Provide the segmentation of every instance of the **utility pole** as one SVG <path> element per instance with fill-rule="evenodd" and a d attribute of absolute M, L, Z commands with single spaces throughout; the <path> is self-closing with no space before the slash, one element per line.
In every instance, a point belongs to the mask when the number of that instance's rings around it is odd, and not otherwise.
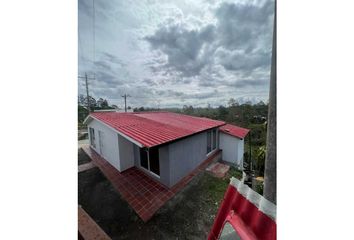
<path fill-rule="evenodd" d="M 127 112 L 127 108 L 126 101 L 127 97 L 132 97 L 130 95 L 124 94 L 122 97 L 124 98 L 125 106 L 125 112 Z"/>
<path fill-rule="evenodd" d="M 250 172 L 252 173 L 253 168 L 252 159 L 252 149 L 251 145 L 252 147 L 251 136 L 251 130 L 249 133 L 249 158 L 250 162 L 249 160 L 250 166 Z"/>
<path fill-rule="evenodd" d="M 276 75 L 276 15 L 276 3 L 275 1 L 274 22 L 273 34 L 272 55 L 271 70 L 270 79 L 269 102 L 268 108 L 267 133 L 267 141 L 266 152 L 264 180 L 264 197 L 275 204 L 276 204 L 277 193 L 276 190 L 276 181 L 277 177 L 276 168 L 276 148 L 277 144 L 276 133 Z"/>
<path fill-rule="evenodd" d="M 91 112 L 90 105 L 89 93 L 88 84 L 88 82 L 89 78 L 90 80 L 94 80 L 96 78 L 94 77 L 88 78 L 90 77 L 88 77 L 86 72 L 85 71 L 85 75 L 84 77 L 82 76 L 78 76 L 78 78 L 84 78 L 85 80 L 86 89 L 87 101 L 87 109 L 89 114 Z"/>

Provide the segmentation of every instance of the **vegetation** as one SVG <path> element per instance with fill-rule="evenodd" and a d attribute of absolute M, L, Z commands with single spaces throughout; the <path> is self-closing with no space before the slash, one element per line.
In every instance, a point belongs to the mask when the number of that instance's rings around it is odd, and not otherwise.
<path fill-rule="evenodd" d="M 262 184 L 257 184 L 256 183 L 255 188 L 254 190 L 261 195 L 263 195 L 263 193 L 264 185 Z"/>
<path fill-rule="evenodd" d="M 205 185 L 207 186 L 207 192 L 208 198 L 212 200 L 212 202 L 219 202 L 223 197 L 228 186 L 230 182 L 230 177 L 234 177 L 240 180 L 242 179 L 242 171 L 239 170 L 234 167 L 230 167 L 230 168 L 227 174 L 223 179 L 219 179 L 213 176 L 209 175 L 204 177 L 204 179 L 209 183 Z"/>
<path fill-rule="evenodd" d="M 79 95 L 78 100 L 78 128 L 81 129 L 86 127 L 83 123 L 88 114 L 87 105 L 88 102 L 86 97 L 83 95 Z M 89 100 L 91 111 L 98 110 L 112 109 L 116 109 L 119 108 L 115 105 L 113 105 L 109 106 L 108 102 L 106 99 L 100 98 L 96 101 L 96 99 L 91 96 L 89 96 Z"/>

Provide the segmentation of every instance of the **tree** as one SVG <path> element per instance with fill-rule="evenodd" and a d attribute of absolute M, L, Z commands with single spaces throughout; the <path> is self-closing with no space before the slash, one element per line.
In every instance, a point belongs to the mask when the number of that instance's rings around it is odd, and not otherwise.
<path fill-rule="evenodd" d="M 106 99 L 104 99 L 101 105 L 102 108 L 108 108 L 109 106 L 109 105 Z"/>
<path fill-rule="evenodd" d="M 228 111 L 224 106 L 220 105 L 218 109 L 218 118 L 222 120 L 225 120 L 228 113 Z"/>
<path fill-rule="evenodd" d="M 259 102 L 255 105 L 260 106 L 265 106 L 266 104 L 262 101 Z"/>
<path fill-rule="evenodd" d="M 264 146 L 262 146 L 258 148 L 256 152 L 256 170 L 257 170 L 259 175 L 263 176 L 264 174 L 264 168 L 266 153 L 266 147 Z"/>
<path fill-rule="evenodd" d="M 184 105 L 183 108 L 183 112 L 190 115 L 194 113 L 194 111 L 193 106 L 189 105 L 191 106 Z"/>
<path fill-rule="evenodd" d="M 233 98 L 230 98 L 228 102 L 229 107 L 234 107 L 239 105 L 237 101 Z"/>
<path fill-rule="evenodd" d="M 92 111 L 97 105 L 95 98 L 94 98 L 91 96 L 89 96 L 89 104 Z M 87 104 L 87 97 L 85 100 L 86 105 L 85 103 L 86 106 Z"/>
<path fill-rule="evenodd" d="M 273 38 L 272 55 L 271 71 L 270 84 L 268 114 L 267 129 L 267 147 L 265 165 L 265 170 L 264 193 L 264 197 L 275 204 L 276 204 L 276 13 L 275 11 L 274 18 Z"/>
<path fill-rule="evenodd" d="M 97 105 L 97 107 L 101 108 L 102 106 L 103 100 L 104 102 L 103 98 L 99 98 L 96 103 Z"/>
<path fill-rule="evenodd" d="M 78 105 L 78 121 L 79 123 L 83 123 L 84 119 L 87 117 L 88 113 L 87 109 L 84 106 Z"/>
<path fill-rule="evenodd" d="M 80 94 L 78 98 L 78 104 L 81 106 L 85 106 L 86 102 L 86 97 L 82 94 Z"/>

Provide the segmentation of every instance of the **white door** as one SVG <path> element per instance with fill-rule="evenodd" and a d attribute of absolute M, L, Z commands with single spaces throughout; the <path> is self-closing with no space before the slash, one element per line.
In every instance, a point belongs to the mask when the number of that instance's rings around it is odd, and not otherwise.
<path fill-rule="evenodd" d="M 104 157 L 104 145 L 103 143 L 104 139 L 104 135 L 102 131 L 98 131 L 99 137 L 100 154 L 100 155 Z"/>

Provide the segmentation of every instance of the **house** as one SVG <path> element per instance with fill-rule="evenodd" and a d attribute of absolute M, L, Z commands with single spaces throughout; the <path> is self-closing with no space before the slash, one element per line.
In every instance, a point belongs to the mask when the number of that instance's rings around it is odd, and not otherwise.
<path fill-rule="evenodd" d="M 219 135 L 220 145 L 220 149 L 222 149 L 222 159 L 225 161 L 232 163 L 242 170 L 243 168 L 244 141 L 244 139 L 250 130 L 233 125 L 229 124 L 226 124 L 219 128 L 220 133 Z"/>
<path fill-rule="evenodd" d="M 124 171 L 134 166 L 161 183 L 168 187 L 172 187 L 207 159 L 212 156 L 220 150 L 228 152 L 236 151 L 238 153 L 226 155 L 229 161 L 242 161 L 242 154 L 239 152 L 244 148 L 237 145 L 244 143 L 238 135 L 237 141 L 233 141 L 234 136 L 229 134 L 234 132 L 230 131 L 221 138 L 223 144 L 221 149 L 219 142 L 219 132 L 228 130 L 220 130 L 220 127 L 224 126 L 225 122 L 206 118 L 202 118 L 167 112 L 142 112 L 128 113 L 106 112 L 93 112 L 86 118 L 84 122 L 88 127 L 90 146 L 120 172 Z M 229 139 L 232 139 L 233 143 L 228 143 Z M 228 133 L 232 138 L 225 137 Z M 246 135 L 243 133 L 242 138 Z M 234 159 L 231 157 L 239 157 Z"/>

